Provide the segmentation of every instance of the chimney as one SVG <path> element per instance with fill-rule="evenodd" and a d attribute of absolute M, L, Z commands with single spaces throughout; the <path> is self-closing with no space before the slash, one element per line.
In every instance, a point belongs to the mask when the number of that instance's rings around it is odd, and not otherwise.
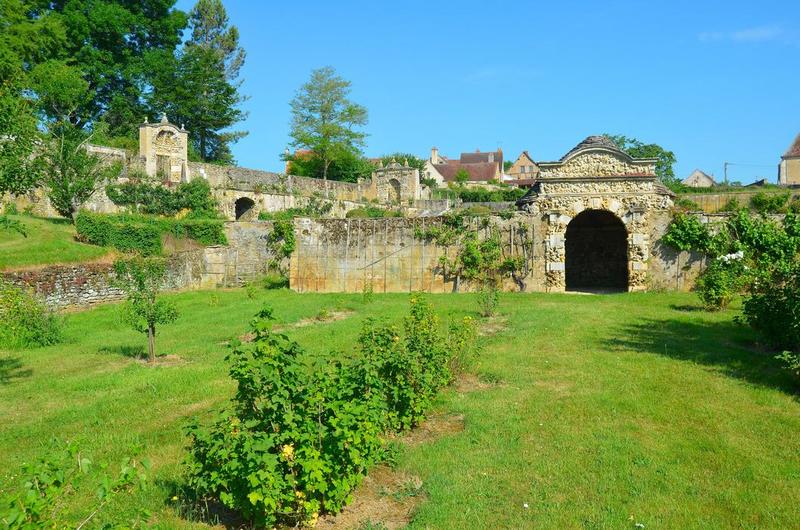
<path fill-rule="evenodd" d="M 437 147 L 432 147 L 431 150 L 431 163 L 435 164 L 439 163 L 439 152 Z"/>

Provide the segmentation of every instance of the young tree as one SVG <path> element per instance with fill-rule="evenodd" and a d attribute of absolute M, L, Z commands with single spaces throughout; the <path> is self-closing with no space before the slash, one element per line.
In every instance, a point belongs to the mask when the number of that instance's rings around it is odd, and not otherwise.
<path fill-rule="evenodd" d="M 462 186 L 468 182 L 470 177 L 468 172 L 465 169 L 461 168 L 454 174 L 454 179 L 457 184 Z"/>
<path fill-rule="evenodd" d="M 676 158 L 674 153 L 665 149 L 657 144 L 645 144 L 637 139 L 627 137 L 623 135 L 616 135 L 604 134 L 610 139 L 622 150 L 634 158 L 653 158 L 657 159 L 655 171 L 660 180 L 668 187 L 673 187 L 681 183 L 675 176 L 673 167 L 676 162 Z"/>
<path fill-rule="evenodd" d="M 157 297 L 166 277 L 166 265 L 162 258 L 146 258 L 139 256 L 132 258 L 118 261 L 114 263 L 115 276 L 114 285 L 126 293 L 127 300 L 123 307 L 123 317 L 126 323 L 139 332 L 147 334 L 148 340 L 148 358 L 150 363 L 154 363 L 156 355 L 155 339 L 158 326 L 174 322 L 178 317 L 178 313 L 174 303 Z"/>
<path fill-rule="evenodd" d="M 73 222 L 80 208 L 99 190 L 120 174 L 121 168 L 119 163 L 109 164 L 97 155 L 89 152 L 87 146 L 90 136 L 69 124 L 59 123 L 51 126 L 51 136 L 44 144 L 39 158 L 44 175 L 42 180 L 53 208 L 62 216 L 69 219 Z"/>
<path fill-rule="evenodd" d="M 336 74 L 334 69 L 329 66 L 312 71 L 310 80 L 304 84 L 291 102 L 292 119 L 290 135 L 294 140 L 290 143 L 294 148 L 307 149 L 321 161 L 322 178 L 327 180 L 330 167 L 335 161 L 350 156 L 360 156 L 360 149 L 364 144 L 366 134 L 355 129 L 367 123 L 368 117 L 366 108 L 348 100 L 351 83 Z"/>

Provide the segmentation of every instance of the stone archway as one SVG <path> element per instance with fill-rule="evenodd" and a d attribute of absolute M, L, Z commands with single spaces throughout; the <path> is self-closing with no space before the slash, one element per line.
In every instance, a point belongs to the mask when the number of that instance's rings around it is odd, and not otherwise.
<path fill-rule="evenodd" d="M 238 222 L 240 220 L 244 221 L 253 220 L 255 215 L 255 202 L 251 199 L 247 197 L 241 197 L 234 202 L 235 218 Z"/>
<path fill-rule="evenodd" d="M 624 223 L 614 214 L 605 210 L 589 209 L 582 212 L 572 219 L 567 226 L 565 236 L 565 281 L 567 290 L 614 290 L 627 291 L 629 286 L 629 274 L 628 235 Z"/>

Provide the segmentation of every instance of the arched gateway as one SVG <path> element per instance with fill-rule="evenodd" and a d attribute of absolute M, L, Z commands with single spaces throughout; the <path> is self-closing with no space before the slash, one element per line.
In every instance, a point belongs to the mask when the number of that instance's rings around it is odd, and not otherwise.
<path fill-rule="evenodd" d="M 628 249 L 627 232 L 623 222 L 611 212 L 600 210 L 585 210 L 568 223 L 565 235 L 565 286 L 567 290 L 627 290 L 629 281 Z"/>
<path fill-rule="evenodd" d="M 557 161 L 539 163 L 539 175 L 530 190 L 517 204 L 519 208 L 539 217 L 542 223 L 544 250 L 544 288 L 549 291 L 563 291 L 567 289 L 600 289 L 645 290 L 648 262 L 651 255 L 651 235 L 656 228 L 656 219 L 662 219 L 672 205 L 672 193 L 658 181 L 655 172 L 656 159 L 633 159 L 605 136 L 590 136 Z"/>

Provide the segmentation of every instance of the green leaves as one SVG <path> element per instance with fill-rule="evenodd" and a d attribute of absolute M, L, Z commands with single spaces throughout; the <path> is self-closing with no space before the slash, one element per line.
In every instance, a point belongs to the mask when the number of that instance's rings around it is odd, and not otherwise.
<path fill-rule="evenodd" d="M 452 379 L 451 360 L 456 355 L 462 357 L 468 341 L 474 346 L 474 334 L 454 331 L 463 325 L 474 331 L 470 321 L 452 325 L 446 339 L 440 332 L 440 324 L 430 304 L 415 294 L 404 327 L 404 336 L 394 327 L 368 320 L 359 339 L 357 353 L 342 360 L 324 359 L 312 370 L 306 365 L 302 348 L 284 335 L 272 332 L 272 309 L 262 308 L 250 326 L 255 338 L 250 344 L 235 344 L 228 356 L 231 377 L 239 384 L 231 406 L 207 429 L 193 425 L 188 430 L 191 442 L 187 466 L 188 484 L 201 498 L 214 497 L 256 525 L 272 526 L 277 523 L 313 525 L 322 510 L 334 513 L 343 507 L 368 469 L 385 455 L 382 433 L 410 428 L 423 419 L 437 391 Z"/>

